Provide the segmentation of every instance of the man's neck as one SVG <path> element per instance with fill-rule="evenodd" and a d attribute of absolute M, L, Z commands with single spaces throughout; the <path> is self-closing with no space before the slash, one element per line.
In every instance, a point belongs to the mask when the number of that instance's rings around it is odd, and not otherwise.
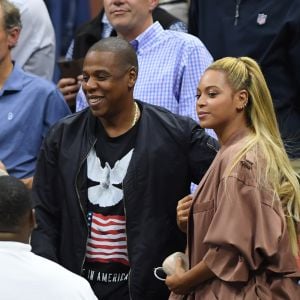
<path fill-rule="evenodd" d="M 10 75 L 13 69 L 13 64 L 10 58 L 3 59 L 5 60 L 0 61 L 0 88 L 1 90 L 5 82 Z"/>
<path fill-rule="evenodd" d="M 136 123 L 140 116 L 140 112 L 138 107 L 135 103 L 134 101 L 127 107 L 128 108 L 123 110 L 121 114 L 119 114 L 114 117 L 109 119 L 103 118 L 99 118 L 100 121 L 106 132 L 108 136 L 113 137 L 117 137 L 125 133 L 131 129 Z"/>
<path fill-rule="evenodd" d="M 19 242 L 27 244 L 29 244 L 29 240 L 28 235 L 24 236 L 23 234 L 14 233 L 6 232 L 0 232 L 0 241 L 4 241 Z"/>
<path fill-rule="evenodd" d="M 123 30 L 115 30 L 117 31 L 117 35 L 130 42 L 130 41 L 134 40 L 140 35 L 146 31 L 149 27 L 153 25 L 153 19 L 152 19 L 148 21 L 150 22 L 146 22 L 143 27 L 134 29 L 127 30 L 129 29 Z"/>

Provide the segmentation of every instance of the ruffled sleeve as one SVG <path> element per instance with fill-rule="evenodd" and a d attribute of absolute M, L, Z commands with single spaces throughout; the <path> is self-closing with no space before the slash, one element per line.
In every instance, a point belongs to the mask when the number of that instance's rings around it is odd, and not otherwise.
<path fill-rule="evenodd" d="M 221 181 L 217 195 L 217 208 L 204 240 L 209 249 L 203 259 L 209 268 L 221 279 L 225 281 L 247 281 L 249 277 L 249 273 L 259 269 L 266 260 L 270 261 L 277 255 L 279 242 L 281 240 L 285 224 L 282 217 L 274 207 L 279 207 L 279 201 L 273 202 L 273 196 L 270 192 L 260 189 L 256 186 L 247 184 L 243 181 L 233 176 Z"/>

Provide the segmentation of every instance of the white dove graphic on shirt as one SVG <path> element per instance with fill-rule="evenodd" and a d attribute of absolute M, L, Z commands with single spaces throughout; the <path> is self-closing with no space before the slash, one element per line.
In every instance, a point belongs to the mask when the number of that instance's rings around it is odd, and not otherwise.
<path fill-rule="evenodd" d="M 123 198 L 123 190 L 115 186 L 122 183 L 125 176 L 133 153 L 133 149 L 128 152 L 125 156 L 116 162 L 112 169 L 106 161 L 104 168 L 102 168 L 100 159 L 96 156 L 96 152 L 93 148 L 88 155 L 87 160 L 87 174 L 89 179 L 95 182 L 99 182 L 99 184 L 88 188 L 88 198 L 91 203 L 98 206 L 103 207 L 113 206 L 120 202 Z"/>

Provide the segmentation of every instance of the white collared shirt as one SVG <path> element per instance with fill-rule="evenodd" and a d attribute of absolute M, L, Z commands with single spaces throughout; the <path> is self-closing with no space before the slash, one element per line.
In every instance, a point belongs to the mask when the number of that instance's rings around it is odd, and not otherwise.
<path fill-rule="evenodd" d="M 51 300 L 55 299 L 64 300 L 97 300 L 88 283 L 85 279 L 65 269 L 61 266 L 53 262 L 32 253 L 30 245 L 18 242 L 12 242 L 0 241 L 0 285 L 1 289 L 0 296 L 1 299 L 10 300 L 22 299 L 23 300 Z"/>

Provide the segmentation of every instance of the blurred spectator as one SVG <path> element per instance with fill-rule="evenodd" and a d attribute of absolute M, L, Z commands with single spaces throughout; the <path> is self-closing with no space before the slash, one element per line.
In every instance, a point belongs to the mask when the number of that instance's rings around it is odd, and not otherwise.
<path fill-rule="evenodd" d="M 164 29 L 159 22 L 153 23 L 153 19 L 152 12 L 158 4 L 158 0 L 149 2 L 145 0 L 134 0 L 121 2 L 117 0 L 104 0 L 104 6 L 107 17 L 119 36 L 131 42 L 137 53 L 139 65 L 139 77 L 134 92 L 134 98 L 141 99 L 148 103 L 164 107 L 174 113 L 190 117 L 198 121 L 195 108 L 195 94 L 198 81 L 202 74 L 212 61 L 212 57 L 202 42 L 193 36 L 185 33 L 174 31 Z M 84 94 L 80 91 L 77 97 L 77 110 L 85 108 L 87 104 Z M 215 136 L 212 130 L 207 129 L 207 132 Z"/>
<path fill-rule="evenodd" d="M 99 0 L 100 6 L 100 13 L 92 20 L 82 25 L 77 31 L 75 37 L 70 46 L 66 55 L 66 59 L 70 60 L 73 59 L 79 59 L 84 57 L 90 47 L 100 39 L 103 38 L 116 35 L 116 33 L 106 16 L 104 12 L 103 4 L 103 0 Z M 153 11 L 153 21 L 159 21 L 163 28 L 178 31 L 187 32 L 187 27 L 183 22 L 159 7 L 155 7 Z M 58 83 L 59 88 L 64 95 L 65 99 L 71 107 L 74 105 L 77 93 L 80 86 L 80 77 L 78 82 L 73 78 L 63 78 Z"/>
<path fill-rule="evenodd" d="M 51 300 L 55 299 L 64 300 L 95 300 L 97 299 L 87 281 L 81 277 L 67 270 L 55 263 L 32 253 L 29 243 L 29 239 L 32 231 L 36 225 L 35 218 L 35 214 L 32 208 L 31 197 L 29 192 L 23 183 L 13 177 L 3 175 L 0 179 L 0 265 L 1 299 L 10 300 L 22 299 L 23 300 Z"/>
<path fill-rule="evenodd" d="M 11 50 L 17 43 L 21 27 L 21 22 L 19 10 L 10 2 L 4 0 L 0 2 L 0 117 L 0 158 L 6 167 L 9 174 L 16 177 L 24 180 L 30 188 L 35 167 L 37 157 L 43 138 L 51 125 L 61 118 L 70 113 L 69 109 L 60 93 L 53 83 L 41 78 L 23 71 L 18 65 L 13 63 L 11 57 Z"/>
<path fill-rule="evenodd" d="M 53 23 L 56 35 L 57 47 L 57 52 L 59 57 L 65 55 L 76 30 L 79 26 L 90 19 L 90 5 L 88 1 L 84 0 L 44 0 L 49 12 L 51 19 Z"/>
<path fill-rule="evenodd" d="M 17 45 L 13 48 L 11 54 L 14 61 L 26 71 L 43 77 L 49 80 L 53 80 L 53 76 L 55 61 L 55 33 L 47 9 L 43 0 L 10 0 L 19 10 L 21 14 L 21 19 L 23 28 L 20 34 Z"/>
<path fill-rule="evenodd" d="M 54 28 L 56 36 L 56 54 L 57 60 L 66 53 L 69 46 L 76 30 L 79 26 L 90 19 L 90 5 L 89 1 L 85 0 L 44 0 L 49 12 Z M 60 76 L 58 67 L 56 64 L 54 79 L 55 82 L 57 82 Z"/>
<path fill-rule="evenodd" d="M 205 44 L 215 59 L 227 56 L 249 56 L 255 59 L 259 63 L 266 78 L 273 100 L 280 131 L 288 153 L 296 170 L 300 173 L 300 78 L 299 74 L 300 66 L 300 0 L 285 1 L 265 0 L 247 1 L 191 0 L 189 15 L 189 32 L 199 37 Z"/>

